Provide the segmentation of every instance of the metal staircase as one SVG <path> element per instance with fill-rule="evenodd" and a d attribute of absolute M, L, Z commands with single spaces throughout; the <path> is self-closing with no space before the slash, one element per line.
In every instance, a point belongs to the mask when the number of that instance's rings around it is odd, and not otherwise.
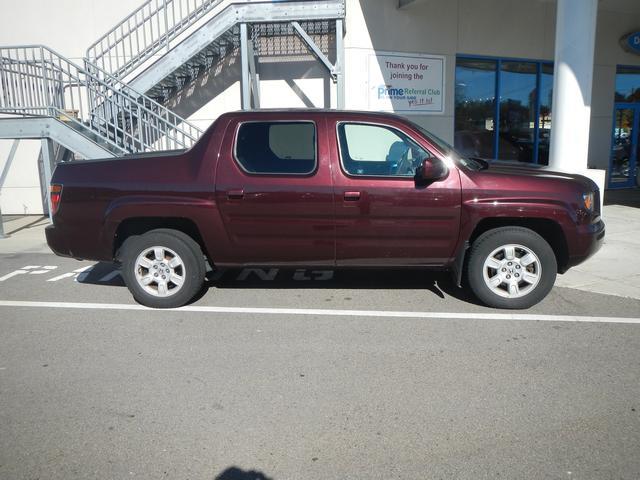
<path fill-rule="evenodd" d="M 46 46 L 16 46 L 12 47 L 0 47 L 0 113 L 13 115 L 0 120 L 0 138 L 52 138 L 69 149 L 87 158 L 118 155 L 137 152 L 189 148 L 201 134 L 200 130 L 155 101 L 135 91 L 121 81 L 88 62 L 82 68 Z"/>
<path fill-rule="evenodd" d="M 184 119 L 217 94 L 209 91 L 199 97 L 192 95 L 186 109 L 181 102 L 185 91 L 193 92 L 207 80 L 220 80 L 220 90 L 241 78 L 242 109 L 260 108 L 260 80 L 259 63 L 296 62 L 321 62 L 328 70 L 330 78 L 337 84 L 337 108 L 344 108 L 343 42 L 345 0 L 148 0 L 90 46 L 81 66 L 45 46 L 31 45 L 0 47 L 0 139 L 42 139 L 42 160 L 46 189 L 54 163 L 70 158 L 65 149 L 82 158 L 99 158 L 142 152 L 190 148 L 203 132 Z M 62 146 L 64 150 L 55 150 L 52 141 Z"/>
<path fill-rule="evenodd" d="M 240 56 L 242 65 L 243 108 L 249 108 L 249 95 L 255 108 L 259 108 L 258 81 L 256 59 L 264 55 L 283 58 L 304 55 L 319 59 L 329 70 L 338 87 L 339 108 L 343 107 L 343 81 L 342 43 L 345 0 L 148 0 L 100 38 L 87 51 L 87 59 L 117 78 L 124 80 L 134 89 L 164 103 L 191 82 L 220 65 L 230 56 Z M 335 43 L 335 61 L 329 62 L 330 43 Z"/>

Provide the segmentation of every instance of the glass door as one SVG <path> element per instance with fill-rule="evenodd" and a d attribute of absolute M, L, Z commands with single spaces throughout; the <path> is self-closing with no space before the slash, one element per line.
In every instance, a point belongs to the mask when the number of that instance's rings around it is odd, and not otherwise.
<path fill-rule="evenodd" d="M 636 176 L 638 157 L 638 153 L 640 122 L 640 103 L 616 103 L 614 111 L 614 117 L 612 137 L 612 145 L 609 170 L 609 188 L 628 188 L 636 185 Z"/>

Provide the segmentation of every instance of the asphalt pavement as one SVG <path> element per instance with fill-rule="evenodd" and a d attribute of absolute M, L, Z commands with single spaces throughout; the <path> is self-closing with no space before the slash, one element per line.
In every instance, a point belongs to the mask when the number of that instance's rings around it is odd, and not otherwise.
<path fill-rule="evenodd" d="M 134 303 L 113 265 L 55 257 L 28 240 L 34 225 L 15 232 L 19 224 L 12 222 L 12 244 L 5 243 L 0 256 L 0 479 L 205 479 L 209 480 L 288 479 L 478 479 L 483 478 L 640 479 L 640 299 L 631 295 L 609 295 L 582 288 L 555 287 L 547 299 L 528 311 L 508 312 L 486 308 L 454 286 L 447 274 L 405 270 L 230 270 L 213 277 L 200 298 L 187 308 L 169 311 L 148 310 Z"/>

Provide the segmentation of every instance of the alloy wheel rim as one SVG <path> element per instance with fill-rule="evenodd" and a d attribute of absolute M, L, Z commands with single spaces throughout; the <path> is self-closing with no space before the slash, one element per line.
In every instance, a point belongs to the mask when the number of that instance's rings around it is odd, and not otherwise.
<path fill-rule="evenodd" d="M 495 294 L 505 298 L 520 298 L 532 292 L 540 282 L 542 273 L 542 267 L 539 258 L 530 248 L 517 244 L 508 244 L 499 247 L 492 251 L 484 261 L 483 270 L 483 278 L 488 288 Z"/>
<path fill-rule="evenodd" d="M 136 279 L 140 287 L 147 293 L 154 296 L 165 298 L 176 294 L 182 287 L 184 283 L 186 272 L 184 263 L 180 256 L 174 251 L 166 247 L 160 246 L 153 246 L 140 253 L 136 260 L 134 267 L 134 271 Z"/>

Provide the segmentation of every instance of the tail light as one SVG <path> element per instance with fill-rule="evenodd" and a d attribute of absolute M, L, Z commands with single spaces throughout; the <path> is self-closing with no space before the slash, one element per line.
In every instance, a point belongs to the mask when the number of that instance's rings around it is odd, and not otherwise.
<path fill-rule="evenodd" d="M 62 185 L 58 184 L 51 184 L 50 187 L 50 200 L 51 214 L 54 215 L 57 213 L 60 203 L 62 192 Z"/>

